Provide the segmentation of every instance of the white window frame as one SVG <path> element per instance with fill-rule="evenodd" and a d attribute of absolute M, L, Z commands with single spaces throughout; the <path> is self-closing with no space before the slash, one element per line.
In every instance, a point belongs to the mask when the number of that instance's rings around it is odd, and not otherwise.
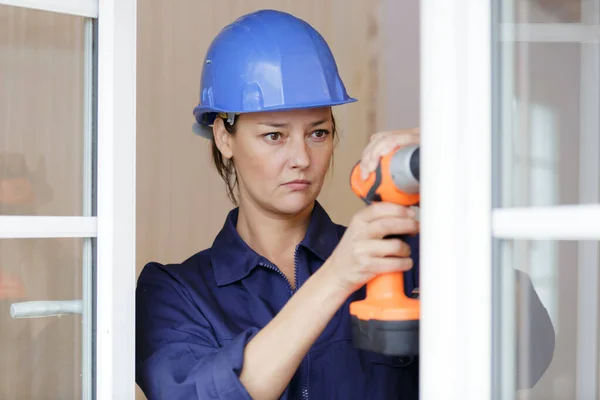
<path fill-rule="evenodd" d="M 95 357 L 95 378 L 94 393 L 88 392 L 94 399 L 105 400 L 135 398 L 135 298 L 136 273 L 135 256 L 136 250 L 135 221 L 136 199 L 136 22 L 137 0 L 13 0 L 0 0 L 0 4 L 81 16 L 99 21 L 96 40 L 98 46 L 97 189 L 97 216 L 91 216 L 91 209 L 84 209 L 84 217 L 59 216 L 0 216 L 0 238 L 94 238 L 97 242 L 96 294 L 95 313 L 96 318 Z M 82 378 L 84 388 L 93 388 L 85 372 Z M 92 24 L 86 24 L 86 40 L 90 39 Z M 86 175 L 91 163 L 87 154 L 84 163 Z M 84 347 L 84 360 L 92 354 Z M 84 197 L 92 195 L 86 187 Z M 91 187 L 91 183 L 86 180 L 85 185 Z M 91 60 L 86 59 L 86 68 Z"/>
<path fill-rule="evenodd" d="M 579 282 L 579 302 L 577 399 L 597 398 L 598 392 L 598 278 L 597 264 L 600 235 L 600 219 L 600 192 L 599 183 L 600 126 L 598 117 L 600 86 L 598 72 L 600 33 L 598 17 L 599 0 L 585 2 L 582 24 L 503 24 L 499 33 L 501 39 L 506 41 L 582 43 L 582 95 L 581 128 L 599 135 L 582 135 L 580 164 L 584 173 L 580 174 L 580 205 L 537 208 L 491 209 L 491 199 L 492 77 L 490 73 L 492 52 L 492 0 L 465 1 L 453 0 L 443 1 L 421 0 L 421 119 L 422 149 L 421 256 L 421 346 L 420 379 L 421 399 L 480 400 L 496 398 L 493 387 L 492 332 L 492 272 L 493 241 L 500 239 L 534 239 L 581 240 L 578 269 L 590 266 Z M 501 373 L 506 377 L 513 372 L 508 357 Z M 509 384 L 501 398 L 515 398 Z M 501 67 L 513 70 L 510 60 Z M 506 301 L 508 311 L 512 302 Z M 503 332 L 512 328 L 503 326 Z"/>
<path fill-rule="evenodd" d="M 466 1 L 452 0 L 439 1 L 423 0 L 421 4 L 421 127 L 422 153 L 420 279 L 421 293 L 420 398 L 427 400 L 440 399 L 483 400 L 491 398 L 491 316 L 491 151 L 491 5 L 489 0 Z"/>
<path fill-rule="evenodd" d="M 574 240 L 579 241 L 600 239 L 600 204 L 542 207 L 505 208 L 493 210 L 493 236 L 500 239 L 523 240 Z M 592 222 L 598 220 L 598 225 Z"/>
<path fill-rule="evenodd" d="M 12 6 L 47 11 L 57 13 L 81 16 L 85 17 L 94 18 L 98 18 L 98 0 L 1 0 L 0 4 Z"/>
<path fill-rule="evenodd" d="M 135 345 L 136 229 L 136 62 L 137 0 L 101 0 L 99 4 L 98 105 L 98 221 L 97 299 L 96 316 L 97 320 L 96 355 L 96 395 L 98 399 L 135 399 Z"/>
<path fill-rule="evenodd" d="M 600 300 L 598 286 L 599 278 L 598 263 L 600 252 L 598 236 L 595 241 L 586 241 L 579 244 L 578 253 L 578 262 L 579 278 L 578 283 L 577 372 L 576 395 L 578 400 L 598 398 L 599 394 L 598 382 L 600 372 L 598 337 L 600 336 L 598 306 Z M 581 75 L 581 104 L 580 127 L 582 131 L 596 132 L 596 135 L 584 135 L 580 137 L 580 159 L 579 196 L 582 202 L 600 204 L 600 198 L 600 136 L 600 70 L 600 35 L 595 41 L 581 40 L 581 59 L 580 63 Z M 598 28 L 600 24 L 600 0 L 583 1 L 581 11 L 583 23 Z"/>
<path fill-rule="evenodd" d="M 80 238 L 97 237 L 97 217 L 43 216 L 0 216 L 0 239 L 15 238 L 47 238 L 56 237 Z"/>

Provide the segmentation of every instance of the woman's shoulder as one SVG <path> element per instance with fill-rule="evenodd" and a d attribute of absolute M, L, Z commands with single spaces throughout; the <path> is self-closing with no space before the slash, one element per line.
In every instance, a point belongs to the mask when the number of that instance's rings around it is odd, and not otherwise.
<path fill-rule="evenodd" d="M 186 287 L 191 282 L 208 284 L 212 270 L 210 255 L 210 247 L 194 254 L 181 262 L 174 262 L 170 263 L 158 261 L 150 261 L 145 264 L 140 273 L 138 279 L 138 286 L 149 285 L 168 285 L 174 288 Z"/>

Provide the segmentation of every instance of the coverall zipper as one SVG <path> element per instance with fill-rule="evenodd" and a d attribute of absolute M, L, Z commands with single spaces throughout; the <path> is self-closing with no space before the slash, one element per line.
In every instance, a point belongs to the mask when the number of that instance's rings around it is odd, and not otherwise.
<path fill-rule="evenodd" d="M 296 288 L 294 289 L 288 278 L 281 271 L 278 267 L 267 262 L 260 262 L 259 265 L 266 268 L 274 271 L 283 277 L 288 286 L 290 292 L 290 296 L 294 294 L 297 290 L 298 284 L 298 260 L 297 255 L 300 245 L 297 245 L 295 249 L 294 256 L 294 277 Z M 302 400 L 309 400 L 309 394 L 308 387 L 309 383 L 308 364 L 308 354 L 304 356 L 299 369 L 300 370 L 301 386 L 300 392 Z"/>

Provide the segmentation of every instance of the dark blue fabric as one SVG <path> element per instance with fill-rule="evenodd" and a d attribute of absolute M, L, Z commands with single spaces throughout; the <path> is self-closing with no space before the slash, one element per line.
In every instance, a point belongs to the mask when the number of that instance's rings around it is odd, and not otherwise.
<path fill-rule="evenodd" d="M 249 248 L 236 232 L 237 208 L 229 214 L 212 247 L 193 256 L 181 264 L 165 265 L 148 263 L 138 279 L 137 296 L 136 381 L 149 399 L 251 399 L 238 378 L 242 368 L 244 346 L 285 304 L 293 293 L 288 282 L 272 263 Z M 282 399 L 372 399 L 417 399 L 418 361 L 367 353 L 355 349 L 352 343 L 349 303 L 364 296 L 364 287 L 349 298 L 337 312 L 304 359 Z M 307 234 L 296 250 L 298 288 L 302 285 L 332 253 L 346 229 L 332 222 L 321 206 L 316 202 Z M 418 283 L 418 237 L 410 241 L 415 259 L 414 269 L 406 273 L 406 290 L 408 295 Z"/>
<path fill-rule="evenodd" d="M 243 363 L 244 347 L 253 336 L 273 318 L 293 294 L 290 284 L 272 263 L 249 248 L 236 232 L 238 209 L 233 209 L 211 247 L 178 264 L 163 265 L 158 263 L 147 263 L 139 277 L 136 298 L 136 381 L 149 399 L 187 400 L 198 399 L 251 399 L 239 379 Z M 418 359 L 405 359 L 356 350 L 352 343 L 349 303 L 365 297 L 364 287 L 351 296 L 336 313 L 308 353 L 281 399 L 418 400 Z M 329 257 L 344 233 L 345 227 L 333 223 L 320 205 L 316 202 L 306 236 L 296 249 L 297 272 L 297 287 L 301 286 Z M 414 261 L 413 269 L 405 273 L 405 290 L 408 296 L 418 284 L 419 262 L 418 235 L 407 240 L 411 247 Z M 549 323 L 549 319 L 532 288 L 536 302 L 531 312 L 540 319 Z M 550 356 L 535 375 L 535 382 L 549 364 Z M 550 330 L 553 348 L 553 331 L 550 323 Z M 545 332 L 536 331 L 543 337 Z"/>

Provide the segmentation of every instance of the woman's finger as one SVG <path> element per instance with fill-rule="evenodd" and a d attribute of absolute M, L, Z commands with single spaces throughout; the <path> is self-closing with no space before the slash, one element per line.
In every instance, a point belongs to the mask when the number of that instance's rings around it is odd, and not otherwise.
<path fill-rule="evenodd" d="M 363 152 L 360 165 L 363 179 L 367 178 L 369 174 L 375 170 L 381 157 L 388 153 L 397 147 L 421 143 L 420 142 L 420 132 L 419 128 L 408 130 L 401 130 L 381 132 L 376 136 L 374 136 Z"/>
<path fill-rule="evenodd" d="M 382 258 L 374 258 L 370 261 L 371 271 L 378 275 L 384 273 L 409 271 L 413 266 L 413 260 L 409 257 L 386 257 Z"/>
<path fill-rule="evenodd" d="M 384 142 L 389 136 L 394 134 L 394 132 L 388 131 L 379 132 L 371 137 L 371 140 L 363 150 L 360 163 L 361 168 L 363 175 L 363 179 L 365 179 L 371 171 L 367 171 L 365 168 L 369 165 L 373 165 L 373 163 L 377 161 L 376 156 L 374 151 L 379 145 L 382 141 Z"/>
<path fill-rule="evenodd" d="M 398 134 L 390 135 L 383 137 L 379 140 L 373 144 L 371 151 L 370 158 L 372 159 L 373 157 L 378 158 L 386 154 L 391 151 L 395 148 L 401 146 L 411 145 L 420 143 L 420 134 L 404 133 Z"/>
<path fill-rule="evenodd" d="M 377 239 L 385 237 L 389 235 L 410 235 L 419 232 L 419 222 L 412 218 L 407 218 L 391 217 L 389 218 L 379 219 L 372 222 L 366 227 L 366 232 L 369 238 L 377 238 Z"/>
<path fill-rule="evenodd" d="M 380 239 L 358 242 L 357 245 L 356 254 L 366 255 L 370 258 L 375 257 L 410 257 L 411 253 L 411 249 L 409 245 L 400 239 L 394 238 L 387 239 Z"/>
<path fill-rule="evenodd" d="M 418 127 L 414 127 L 416 128 L 400 129 L 381 131 L 376 132 L 370 135 L 370 142 L 373 141 L 378 140 L 382 137 L 384 137 L 390 135 L 395 135 L 404 133 L 411 134 L 420 134 L 420 128 Z"/>

